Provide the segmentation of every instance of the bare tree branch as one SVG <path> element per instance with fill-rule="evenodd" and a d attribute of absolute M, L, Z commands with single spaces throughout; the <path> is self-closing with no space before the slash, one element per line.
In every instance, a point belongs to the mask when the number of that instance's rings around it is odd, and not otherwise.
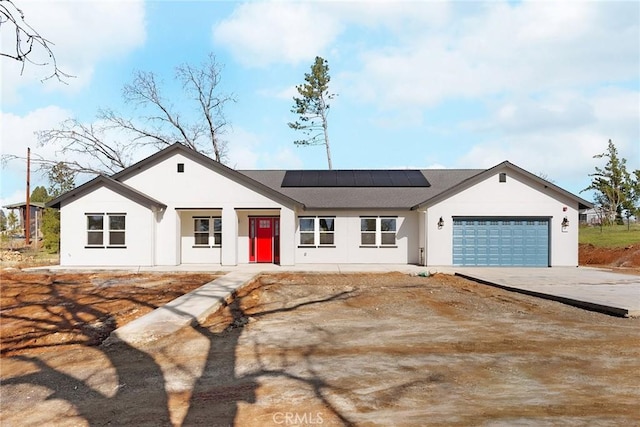
<path fill-rule="evenodd" d="M 12 0 L 0 0 L 0 29 L 6 31 L 11 31 L 15 33 L 15 52 L 8 50 L 0 50 L 0 56 L 6 57 L 18 61 L 22 63 L 20 75 L 22 75 L 27 62 L 37 66 L 47 66 L 53 69 L 50 75 L 40 81 L 45 81 L 55 77 L 60 82 L 67 84 L 66 79 L 76 77 L 59 70 L 56 58 L 51 47 L 53 43 L 43 37 L 32 27 L 26 22 L 24 13 L 14 4 Z M 37 62 L 33 59 L 34 53 L 34 47 L 42 48 L 51 62 Z"/>
<path fill-rule="evenodd" d="M 234 95 L 220 94 L 215 90 L 220 81 L 220 67 L 217 63 L 214 55 L 210 53 L 208 62 L 201 64 L 200 68 L 195 68 L 188 64 L 182 64 L 176 68 L 176 77 L 182 81 L 184 90 L 191 95 L 198 103 L 201 111 L 204 117 L 206 126 L 196 127 L 194 131 L 202 129 L 202 133 L 206 133 L 212 145 L 214 157 L 217 161 L 222 161 L 226 153 L 226 143 L 219 138 L 227 124 L 223 111 L 223 107 L 226 103 L 235 101 Z"/>
<path fill-rule="evenodd" d="M 57 128 L 36 132 L 41 146 L 54 146 L 62 159 L 74 158 L 63 162 L 74 172 L 113 174 L 131 165 L 140 149 L 146 147 L 163 148 L 178 141 L 199 152 L 210 154 L 218 161 L 224 161 L 226 145 L 220 137 L 228 124 L 223 113 L 223 107 L 230 101 L 236 101 L 232 95 L 219 93 L 220 72 L 214 56 L 210 55 L 207 61 L 196 68 L 186 63 L 176 68 L 174 78 L 181 83 L 186 100 L 174 104 L 171 100 L 178 97 L 163 96 L 161 89 L 162 83 L 153 72 L 135 72 L 132 82 L 123 87 L 123 98 L 130 105 L 134 105 L 138 117 L 128 117 L 110 108 L 105 108 L 98 110 L 95 124 L 87 124 L 75 119 L 69 119 L 61 123 Z M 46 169 L 59 162 L 42 159 L 40 166 Z M 20 156 L 3 156 L 4 163 Z M 195 108 L 189 108 L 189 100 Z M 87 161 L 79 160 L 84 155 Z M 116 137 L 109 138 L 114 132 Z"/>

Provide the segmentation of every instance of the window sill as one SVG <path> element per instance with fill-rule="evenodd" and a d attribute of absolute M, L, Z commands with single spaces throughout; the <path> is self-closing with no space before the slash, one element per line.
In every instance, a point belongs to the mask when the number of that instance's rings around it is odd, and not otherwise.
<path fill-rule="evenodd" d="M 125 249 L 128 247 L 124 246 L 107 246 L 108 249 Z"/>
<path fill-rule="evenodd" d="M 359 248 L 378 248 L 378 246 L 374 245 L 360 245 Z"/>
<path fill-rule="evenodd" d="M 83 247 L 86 249 L 103 249 L 106 247 L 104 246 L 90 246 L 88 245 Z"/>
<path fill-rule="evenodd" d="M 298 248 L 317 248 L 317 246 L 313 245 L 299 245 Z"/>
<path fill-rule="evenodd" d="M 193 245 L 192 248 L 221 248 L 221 245 Z"/>
<path fill-rule="evenodd" d="M 319 245 L 321 246 L 317 246 L 320 248 L 336 248 L 336 245 Z"/>
<path fill-rule="evenodd" d="M 398 246 L 396 245 L 381 245 L 380 248 L 398 248 Z"/>

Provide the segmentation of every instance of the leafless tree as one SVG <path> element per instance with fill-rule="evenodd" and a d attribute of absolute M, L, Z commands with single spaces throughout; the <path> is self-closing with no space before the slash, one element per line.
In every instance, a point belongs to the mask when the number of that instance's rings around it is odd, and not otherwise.
<path fill-rule="evenodd" d="M 45 172 L 62 159 L 68 168 L 77 173 L 115 173 L 132 164 L 141 148 L 161 149 L 178 141 L 195 150 L 211 156 L 217 161 L 224 162 L 226 153 L 226 142 L 221 138 L 228 125 L 222 109 L 227 103 L 235 101 L 234 95 L 219 93 L 220 67 L 214 55 L 210 54 L 206 62 L 197 67 L 186 63 L 176 67 L 174 77 L 181 85 L 181 92 L 185 98 L 163 96 L 162 83 L 153 72 L 136 71 L 131 83 L 125 85 L 122 92 L 125 103 L 134 107 L 135 117 L 128 117 L 110 108 L 99 109 L 94 124 L 86 124 L 77 119 L 69 119 L 61 123 L 58 128 L 36 132 L 40 146 L 54 146 L 60 158 L 48 159 L 35 157 L 31 160 Z M 3 162 L 23 157 L 12 155 L 3 155 Z"/>
<path fill-rule="evenodd" d="M 224 161 L 226 154 L 226 143 L 221 138 L 228 124 L 224 115 L 223 108 L 226 103 L 235 101 L 234 96 L 220 92 L 218 87 L 221 79 L 220 67 L 214 55 L 210 54 L 207 61 L 196 67 L 190 64 L 179 65 L 175 70 L 175 78 L 182 86 L 187 101 L 177 106 L 163 95 L 156 75 L 151 72 L 135 72 L 133 82 L 124 86 L 123 95 L 126 102 L 134 104 L 144 111 L 138 121 L 123 118 L 111 110 L 104 111 L 101 118 L 115 126 L 131 132 L 139 144 L 151 143 L 161 147 L 179 141 L 197 151 L 212 154 L 215 161 Z M 189 114 L 188 105 L 193 106 L 197 114 Z"/>
<path fill-rule="evenodd" d="M 21 74 L 23 73 L 26 63 L 30 63 L 34 65 L 48 67 L 52 69 L 51 74 L 41 80 L 44 81 L 55 77 L 61 82 L 66 83 L 65 79 L 73 77 L 59 69 L 55 55 L 51 47 L 54 43 L 40 35 L 37 31 L 26 22 L 24 13 L 16 6 L 12 0 L 0 0 L 0 31 L 5 31 L 15 33 L 15 42 L 7 45 L 0 48 L 0 56 L 12 59 L 22 63 Z M 38 50 L 43 50 L 49 59 L 48 62 L 38 62 L 33 58 L 38 55 Z"/>

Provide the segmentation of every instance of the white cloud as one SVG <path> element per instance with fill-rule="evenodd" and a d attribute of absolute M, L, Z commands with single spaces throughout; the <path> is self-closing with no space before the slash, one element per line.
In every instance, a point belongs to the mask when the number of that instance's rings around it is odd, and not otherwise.
<path fill-rule="evenodd" d="M 11 204 L 23 202 L 26 200 L 26 193 L 25 189 L 16 189 L 11 193 L 9 193 L 0 195 L 0 207 Z M 8 214 L 9 210 L 3 209 L 5 212 L 5 214 Z"/>
<path fill-rule="evenodd" d="M 13 155 L 21 157 L 27 157 L 27 147 L 31 148 L 32 158 L 40 157 L 54 160 L 57 156 L 56 150 L 51 147 L 39 147 L 35 132 L 55 127 L 61 121 L 71 116 L 71 112 L 56 106 L 49 106 L 31 112 L 24 116 L 0 112 L 0 122 L 2 126 L 0 130 L 0 135 L 2 142 L 0 149 L 2 155 Z M 23 187 L 26 176 L 26 161 L 14 160 L 3 164 L 1 169 L 2 181 L 1 193 L 4 199 L 8 193 L 15 192 L 17 188 Z M 38 171 L 34 164 L 32 168 L 32 188 L 36 185 L 46 185 L 46 180 Z"/>
<path fill-rule="evenodd" d="M 234 127 L 229 139 L 233 141 L 228 147 L 228 160 L 227 164 L 234 169 L 246 170 L 257 169 L 298 169 L 302 168 L 303 162 L 289 147 L 275 146 L 269 143 L 265 142 L 263 137 L 240 128 Z"/>
<path fill-rule="evenodd" d="M 69 80 L 69 85 L 60 84 L 54 78 L 43 83 L 45 90 L 81 91 L 90 82 L 96 67 L 106 58 L 112 58 L 127 54 L 144 43 L 146 38 L 144 2 L 142 0 L 112 1 L 72 1 L 51 0 L 47 1 L 26 1 L 19 4 L 24 13 L 26 21 L 44 37 L 52 42 L 51 46 L 61 70 L 78 77 Z M 3 58 L 2 95 L 4 101 L 15 102 L 18 98 L 20 87 L 36 84 L 51 73 L 50 67 L 41 67 L 31 64 L 25 65 L 24 74 L 20 75 L 20 64 L 16 61 Z M 33 60 L 41 63 L 50 61 L 43 49 L 34 49 Z M 12 46 L 12 34 L 3 27 L 2 36 L 2 46 Z"/>
<path fill-rule="evenodd" d="M 534 173 L 544 173 L 561 185 L 565 182 L 573 186 L 572 191 L 578 191 L 587 186 L 589 181 L 588 174 L 593 172 L 596 165 L 603 166 L 602 160 L 593 159 L 594 155 L 602 153 L 606 150 L 608 140 L 612 139 L 621 157 L 627 159 L 627 170 L 640 169 L 640 92 L 615 88 L 603 88 L 587 97 L 576 93 L 563 93 L 546 96 L 536 100 L 529 99 L 509 100 L 503 105 L 498 105 L 482 124 L 475 123 L 470 129 L 479 131 L 488 130 L 499 135 L 487 142 L 476 144 L 458 161 L 460 167 L 491 167 L 504 160 L 508 160 Z"/>
<path fill-rule="evenodd" d="M 501 3 L 485 3 L 472 14 L 460 13 L 451 15 L 447 26 L 435 34 L 428 28 L 413 32 L 398 34 L 390 33 L 383 44 L 369 47 L 362 57 L 361 70 L 351 70 L 351 96 L 388 107 L 432 106 L 450 98 L 466 98 L 485 97 L 506 92 L 523 93 L 546 91 L 610 81 L 633 79 L 637 78 L 640 49 L 640 27 L 637 19 L 629 19 L 629 15 L 638 16 L 639 7 L 637 3 L 580 2 L 567 2 L 560 4 L 541 2 L 527 2 L 516 5 Z"/>
<path fill-rule="evenodd" d="M 262 167 L 266 169 L 303 169 L 303 161 L 288 147 L 278 147 L 275 153 L 272 154 L 268 152 L 262 153 L 263 161 Z"/>
<path fill-rule="evenodd" d="M 341 30 L 339 23 L 328 14 L 308 3 L 270 2 L 246 3 L 239 5 L 231 17 L 213 26 L 213 38 L 215 42 L 231 50 L 238 60 L 246 65 L 263 66 L 278 62 L 282 62 L 294 64 L 311 59 L 326 48 L 328 44 L 334 40 Z"/>
<path fill-rule="evenodd" d="M 447 23 L 452 13 L 452 3 L 442 2 L 392 2 L 367 0 L 344 2 L 290 2 L 272 1 L 243 3 L 236 8 L 230 17 L 214 24 L 212 30 L 214 42 L 227 49 L 243 64 L 253 66 L 263 66 L 276 63 L 297 64 L 302 61 L 308 62 L 316 55 L 351 55 L 351 50 L 362 47 L 363 41 L 346 37 L 339 38 L 351 27 L 361 28 L 375 39 L 379 36 L 386 42 L 389 38 L 383 34 L 375 34 L 379 30 L 391 32 L 394 37 L 412 39 L 415 32 L 425 31 L 426 26 L 435 31 Z"/>
<path fill-rule="evenodd" d="M 52 128 L 56 126 L 62 121 L 68 118 L 72 115 L 71 111 L 63 109 L 57 106 L 48 106 L 30 112 L 24 116 L 20 116 L 15 114 L 0 112 L 0 120 L 2 123 L 1 133 L 3 143 L 1 148 L 2 154 L 8 154 L 22 156 L 26 156 L 27 147 L 31 147 L 32 152 L 47 158 L 56 158 L 56 151 L 50 147 L 39 147 L 37 138 L 35 132 Z"/>
<path fill-rule="evenodd" d="M 238 127 L 234 127 L 229 133 L 228 139 L 234 142 L 228 143 L 227 161 L 227 165 L 235 169 L 256 169 L 257 167 L 259 157 L 257 153 L 260 142 L 258 136 Z"/>

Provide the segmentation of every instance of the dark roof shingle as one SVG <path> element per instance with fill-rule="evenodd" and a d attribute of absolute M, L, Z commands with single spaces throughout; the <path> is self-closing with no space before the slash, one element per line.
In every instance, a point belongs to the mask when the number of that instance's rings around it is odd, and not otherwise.
<path fill-rule="evenodd" d="M 282 186 L 286 170 L 244 170 L 238 171 L 245 175 L 287 196 L 304 204 L 306 209 L 329 209 L 333 208 L 346 209 L 408 209 L 425 201 L 471 177 L 484 171 L 472 169 L 425 169 L 419 171 L 431 186 L 427 187 L 287 187 Z"/>

